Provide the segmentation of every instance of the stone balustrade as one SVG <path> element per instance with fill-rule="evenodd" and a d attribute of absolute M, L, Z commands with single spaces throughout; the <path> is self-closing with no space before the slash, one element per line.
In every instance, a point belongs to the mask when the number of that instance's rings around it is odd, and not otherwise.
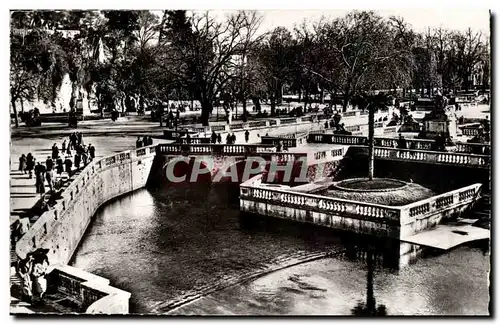
<path fill-rule="evenodd" d="M 276 147 L 274 145 L 260 144 L 258 145 L 252 144 L 188 144 L 184 145 L 180 144 L 159 144 L 157 147 L 157 152 L 162 154 L 175 155 L 187 154 L 192 155 L 238 155 L 236 156 L 255 153 L 267 153 L 276 151 Z"/>
<path fill-rule="evenodd" d="M 434 214 L 451 209 L 457 206 L 463 206 L 464 204 L 468 204 L 476 200 L 480 194 L 481 184 L 475 184 L 458 189 L 448 192 L 401 207 L 402 224 L 413 222 L 418 219 L 426 218 L 429 214 Z"/>
<path fill-rule="evenodd" d="M 399 209 L 392 207 L 381 205 L 339 199 L 311 194 L 294 192 L 289 190 L 276 189 L 249 185 L 248 181 L 247 182 L 240 185 L 240 198 L 244 200 L 255 200 L 278 205 L 292 206 L 296 208 L 310 210 L 327 213 L 343 213 L 355 218 L 370 218 L 370 220 L 377 220 L 384 223 L 384 220 L 399 221 Z M 249 181 L 253 180 L 253 182 L 257 181 L 257 177 Z"/>
<path fill-rule="evenodd" d="M 327 143 L 336 144 L 359 145 L 366 145 L 369 139 L 365 136 L 332 134 L 315 132 L 308 135 L 308 142 L 313 143 Z M 460 153 L 485 154 L 491 152 L 491 144 L 456 142 L 455 145 L 455 152 Z M 405 138 L 408 149 L 418 150 L 431 151 L 435 142 L 434 140 L 426 139 Z M 374 137 L 375 146 L 378 147 L 397 148 L 398 144 L 398 138 L 378 137 Z"/>
<path fill-rule="evenodd" d="M 194 137 L 189 139 L 189 143 L 187 138 L 178 138 L 177 142 L 181 144 L 207 144 L 211 143 L 211 138 L 207 137 Z"/>
<path fill-rule="evenodd" d="M 403 149 L 387 148 L 375 147 L 374 153 L 376 158 L 394 160 L 419 161 L 430 163 L 445 164 L 464 166 L 473 166 L 483 168 L 489 168 L 490 164 L 490 157 L 487 155 L 478 155 L 461 153 L 449 152 L 426 151 Z"/>

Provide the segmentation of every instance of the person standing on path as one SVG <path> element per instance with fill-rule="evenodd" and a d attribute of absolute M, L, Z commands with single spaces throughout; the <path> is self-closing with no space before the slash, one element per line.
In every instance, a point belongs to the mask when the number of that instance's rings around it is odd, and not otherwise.
<path fill-rule="evenodd" d="M 54 143 L 52 147 L 52 159 L 57 159 L 59 155 L 59 150 L 56 143 Z"/>
<path fill-rule="evenodd" d="M 231 142 L 232 144 L 236 144 L 236 136 L 234 132 L 231 137 Z"/>
<path fill-rule="evenodd" d="M 143 145 L 141 138 L 138 136 L 136 143 L 136 148 L 141 148 Z"/>
<path fill-rule="evenodd" d="M 24 174 L 26 174 L 27 164 L 27 159 L 25 155 L 23 153 L 19 159 L 19 171 L 20 171 Z"/>
<path fill-rule="evenodd" d="M 211 143 L 214 144 L 217 142 L 217 133 L 216 135 L 215 131 L 213 131 L 211 137 Z"/>
<path fill-rule="evenodd" d="M 64 140 L 62 144 L 62 146 L 61 150 L 62 154 L 65 154 L 66 150 L 66 140 Z"/>
<path fill-rule="evenodd" d="M 229 132 L 226 137 L 226 144 L 231 144 L 232 137 L 231 136 Z"/>
<path fill-rule="evenodd" d="M 245 142 L 248 143 L 249 139 L 249 132 L 247 129 L 245 132 Z"/>
<path fill-rule="evenodd" d="M 89 150 L 90 161 L 93 161 L 95 158 L 95 147 L 90 144 L 89 143 L 88 152 Z"/>
<path fill-rule="evenodd" d="M 38 162 L 36 166 L 35 165 L 35 170 L 36 184 L 35 182 L 36 189 L 36 193 L 42 194 L 40 195 L 42 196 L 45 192 L 45 177 L 46 168 Z"/>
<path fill-rule="evenodd" d="M 73 163 L 69 154 L 64 161 L 65 167 L 65 169 L 68 175 L 68 177 L 71 177 L 72 175 L 72 167 Z"/>
<path fill-rule="evenodd" d="M 27 157 L 26 158 L 26 169 L 28 170 L 29 174 L 29 178 L 31 179 L 33 175 L 33 170 L 35 165 L 35 161 L 34 158 L 31 153 L 28 153 Z"/>
<path fill-rule="evenodd" d="M 83 138 L 81 133 L 79 132 L 77 132 L 77 139 L 78 145 L 83 145 Z"/>
<path fill-rule="evenodd" d="M 78 172 L 80 170 L 81 154 L 78 152 L 77 152 L 74 158 L 74 165 Z"/>
<path fill-rule="evenodd" d="M 56 161 L 56 172 L 59 176 L 60 177 L 64 170 L 63 164 L 63 160 L 61 156 L 59 156 Z"/>
<path fill-rule="evenodd" d="M 51 192 L 53 192 L 53 170 L 54 164 L 53 159 L 49 158 L 51 157 L 49 156 L 46 161 L 46 170 L 45 177 L 47 181 L 50 191 Z"/>
<path fill-rule="evenodd" d="M 220 144 L 222 143 L 222 138 L 220 133 L 218 134 L 217 135 L 217 143 Z"/>

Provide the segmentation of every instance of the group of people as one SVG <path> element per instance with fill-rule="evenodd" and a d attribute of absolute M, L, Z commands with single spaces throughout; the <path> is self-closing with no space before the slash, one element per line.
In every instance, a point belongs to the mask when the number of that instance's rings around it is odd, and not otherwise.
<path fill-rule="evenodd" d="M 136 141 L 136 148 L 139 148 L 147 146 L 153 145 L 153 140 L 151 136 L 144 136 L 142 139 L 139 135 Z"/>
<path fill-rule="evenodd" d="M 232 134 L 228 133 L 226 137 L 226 144 L 235 144 L 236 142 L 236 136 L 233 132 Z"/>
<path fill-rule="evenodd" d="M 214 131 L 213 130 L 211 137 L 211 143 L 213 144 L 217 144 L 215 143 L 221 144 L 222 142 L 222 138 L 220 133 L 218 134 Z"/>
<path fill-rule="evenodd" d="M 68 145 L 64 139 L 60 150 L 55 142 L 51 150 L 51 156 L 47 156 L 45 163 L 37 162 L 35 157 L 30 153 L 27 155 L 22 154 L 19 160 L 19 170 L 24 174 L 28 173 L 30 180 L 35 173 L 35 181 L 36 193 L 43 195 L 45 192 L 45 182 L 47 182 L 50 192 L 54 191 L 55 184 L 57 181 L 54 173 L 58 175 L 59 181 L 64 171 L 68 174 L 68 177 L 72 177 L 73 165 L 77 171 L 95 159 L 95 147 L 91 144 L 84 146 L 81 133 L 72 133 L 69 137 Z M 72 154 L 72 150 L 76 150 L 73 158 Z"/>

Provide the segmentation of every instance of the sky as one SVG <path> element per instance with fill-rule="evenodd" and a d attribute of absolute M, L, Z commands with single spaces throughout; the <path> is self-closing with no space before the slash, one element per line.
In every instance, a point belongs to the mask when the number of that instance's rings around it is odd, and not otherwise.
<path fill-rule="evenodd" d="M 401 16 L 418 32 L 424 31 L 429 27 L 434 28 L 441 27 L 463 31 L 470 27 L 474 30 L 483 32 L 485 35 L 489 35 L 489 11 L 486 9 L 453 9 L 450 8 L 446 9 L 413 9 L 375 10 L 384 17 L 397 16 Z M 323 16 L 328 19 L 332 19 L 343 16 L 351 10 L 281 10 L 260 10 L 264 17 L 262 24 L 260 28 L 262 32 L 268 31 L 280 26 L 286 27 L 291 30 L 295 24 L 300 24 L 305 18 L 309 21 L 314 21 L 318 20 Z M 213 12 L 218 16 L 222 17 L 230 11 L 218 11 Z"/>

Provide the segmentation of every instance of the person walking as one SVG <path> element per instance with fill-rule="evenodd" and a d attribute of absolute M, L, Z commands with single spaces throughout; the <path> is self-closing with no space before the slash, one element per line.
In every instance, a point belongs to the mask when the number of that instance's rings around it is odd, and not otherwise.
<path fill-rule="evenodd" d="M 143 138 L 143 144 L 144 146 L 148 146 L 148 137 L 145 135 Z"/>
<path fill-rule="evenodd" d="M 93 161 L 95 158 L 95 147 L 91 144 L 89 144 L 88 150 L 90 158 L 90 161 Z"/>
<path fill-rule="evenodd" d="M 232 137 L 231 136 L 229 132 L 226 137 L 226 144 L 231 144 Z"/>
<path fill-rule="evenodd" d="M 136 148 L 141 148 L 143 145 L 142 141 L 140 137 L 138 137 L 136 143 Z"/>
<path fill-rule="evenodd" d="M 54 160 L 58 158 L 59 154 L 59 150 L 56 143 L 54 143 L 52 147 L 52 159 L 54 159 Z"/>
<path fill-rule="evenodd" d="M 87 164 L 88 160 L 88 155 L 86 150 L 84 150 L 81 155 L 82 157 L 83 166 L 84 168 Z"/>
<path fill-rule="evenodd" d="M 62 144 L 61 150 L 62 154 L 65 154 L 66 150 L 66 140 L 64 140 Z"/>
<path fill-rule="evenodd" d="M 250 134 L 248 130 L 246 130 L 245 133 L 245 142 L 248 143 L 249 139 L 249 134 Z"/>
<path fill-rule="evenodd" d="M 211 143 L 214 144 L 217 142 L 217 133 L 216 135 L 215 131 L 213 131 L 211 137 Z"/>
<path fill-rule="evenodd" d="M 63 173 L 64 169 L 63 164 L 63 160 L 61 156 L 59 156 L 56 161 L 56 172 L 59 176 Z"/>
<path fill-rule="evenodd" d="M 50 156 L 48 156 L 46 162 L 46 170 L 45 177 L 50 190 L 51 193 L 53 190 L 53 173 L 54 163 Z"/>
<path fill-rule="evenodd" d="M 232 138 L 231 142 L 232 144 L 236 144 L 236 137 L 234 132 L 231 137 Z"/>
<path fill-rule="evenodd" d="M 45 192 L 45 177 L 46 168 L 38 162 L 36 166 L 35 165 L 35 170 L 36 184 L 35 182 L 36 189 L 36 193 L 42 194 L 40 195 L 42 196 Z"/>
<path fill-rule="evenodd" d="M 26 158 L 26 168 L 29 174 L 29 178 L 31 179 L 33 175 L 33 170 L 35 166 L 35 160 L 31 153 L 28 153 L 27 157 Z"/>
<path fill-rule="evenodd" d="M 218 134 L 217 135 L 217 143 L 220 144 L 222 143 L 222 138 L 220 133 Z"/>
<path fill-rule="evenodd" d="M 68 175 L 68 177 L 71 177 L 72 175 L 72 167 L 73 163 L 69 154 L 64 161 L 65 166 L 65 170 Z"/>
<path fill-rule="evenodd" d="M 78 145 L 83 145 L 83 137 L 81 133 L 79 132 L 77 132 L 77 141 Z"/>
<path fill-rule="evenodd" d="M 19 159 L 19 171 L 20 171 L 24 174 L 26 174 L 27 164 L 27 159 L 25 155 L 23 153 Z"/>
<path fill-rule="evenodd" d="M 148 136 L 148 145 L 153 145 L 153 140 L 151 136 Z"/>
<path fill-rule="evenodd" d="M 78 152 L 77 152 L 74 158 L 74 165 L 78 172 L 80 170 L 81 156 L 82 155 Z"/>

